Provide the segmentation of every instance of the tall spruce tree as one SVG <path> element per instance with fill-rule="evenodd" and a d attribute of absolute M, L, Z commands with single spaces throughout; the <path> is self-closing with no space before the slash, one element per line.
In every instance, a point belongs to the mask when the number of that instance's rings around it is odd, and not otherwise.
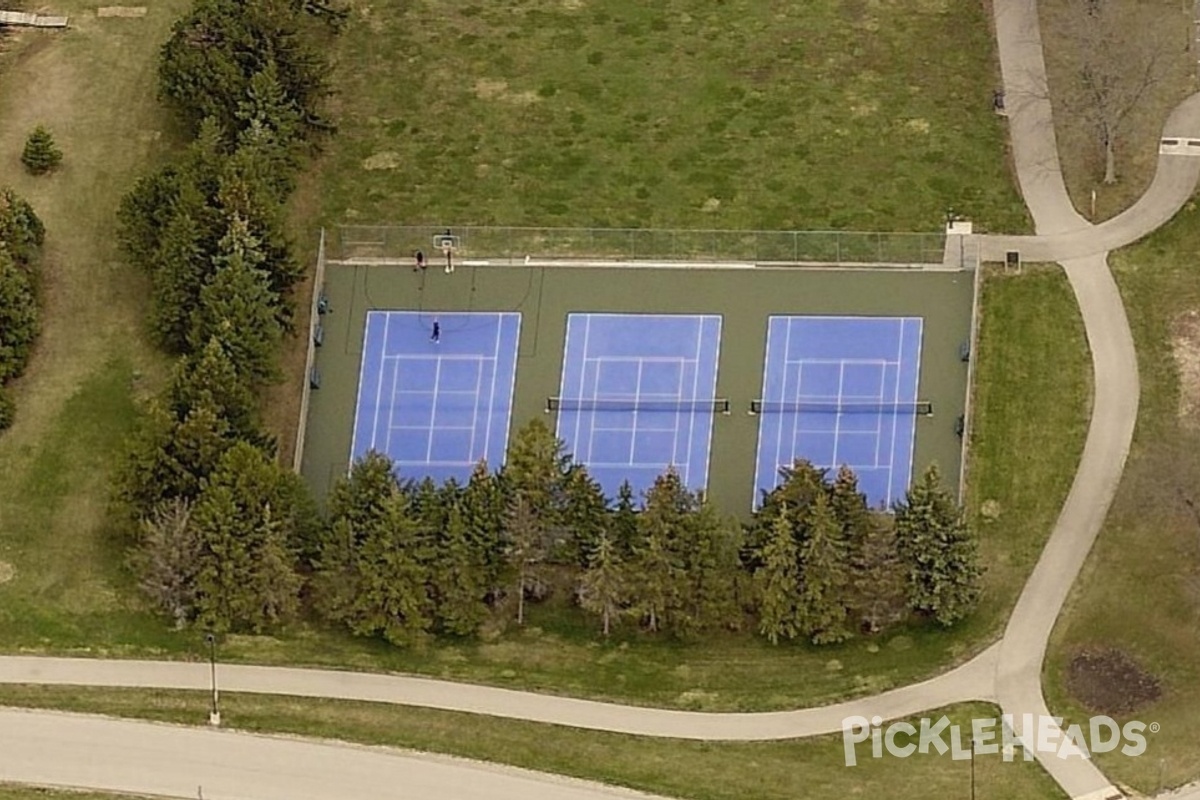
<path fill-rule="evenodd" d="M 891 624 L 903 618 L 907 609 L 906 574 L 900 562 L 896 544 L 894 520 L 887 514 L 874 514 L 869 518 L 866 531 L 860 535 L 851 554 L 851 603 L 857 620 L 863 630 L 869 633 L 879 633 Z"/>
<path fill-rule="evenodd" d="M 19 266 L 28 269 L 34 260 L 36 253 L 44 242 L 45 230 L 43 224 L 34 211 L 30 203 L 19 196 L 11 188 L 0 189 L 0 248 L 6 249 Z"/>
<path fill-rule="evenodd" d="M 22 373 L 27 364 L 39 330 L 39 315 L 32 284 L 29 275 L 19 267 L 5 248 L 0 247 L 0 385 Z"/>
<path fill-rule="evenodd" d="M 431 580 L 436 600 L 436 616 L 439 629 L 446 633 L 459 636 L 469 636 L 475 634 L 486 619 L 488 611 L 485 600 L 489 589 L 485 564 L 486 554 L 471 537 L 468 523 L 460 503 L 450 507 L 445 530 L 437 546 L 436 557 L 431 566 Z"/>
<path fill-rule="evenodd" d="M 494 596 L 501 593 L 504 573 L 506 566 L 506 543 L 504 535 L 504 525 L 506 513 L 505 496 L 498 477 L 488 469 L 486 462 L 481 461 L 475 467 L 462 496 L 461 506 L 467 537 L 473 552 L 478 553 L 482 560 L 483 579 L 487 594 Z"/>
<path fill-rule="evenodd" d="M 270 288 L 267 275 L 253 265 L 258 256 L 251 251 L 234 250 L 201 291 L 198 305 L 192 317 L 189 344 L 194 351 L 216 339 L 234 364 L 241 379 L 252 385 L 259 385 L 273 379 L 277 373 L 276 361 L 282 333 L 275 312 L 275 297 Z"/>
<path fill-rule="evenodd" d="M 608 502 L 599 483 L 591 477 L 584 466 L 575 464 L 570 467 L 564 479 L 562 494 L 562 513 L 560 521 L 560 538 L 566 550 L 564 561 L 582 568 L 587 566 L 592 552 L 605 532 L 609 519 Z"/>
<path fill-rule="evenodd" d="M 659 477 L 646 493 L 644 509 L 638 514 L 639 542 L 633 556 L 631 571 L 636 588 L 631 599 L 634 607 L 650 631 L 667 630 L 674 632 L 687 632 L 689 625 L 685 616 L 685 599 L 688 586 L 682 544 L 685 526 L 691 523 L 697 507 L 696 497 L 686 489 L 675 470 L 670 469 Z"/>
<path fill-rule="evenodd" d="M 723 518 L 709 501 L 702 500 L 695 511 L 684 521 L 679 539 L 683 574 L 686 580 L 684 613 L 680 614 L 688 630 L 701 631 L 719 628 L 736 628 L 740 622 L 740 614 L 737 602 L 737 584 L 741 575 L 740 554 L 743 538 L 741 528 L 736 521 Z"/>
<path fill-rule="evenodd" d="M 431 604 L 427 594 L 428 573 L 418 554 L 419 527 L 410 510 L 407 496 L 397 491 L 389 496 L 385 502 L 382 515 L 376 523 L 368 525 L 355 537 L 359 542 L 354 554 L 353 593 L 347 604 L 349 613 L 342 619 L 357 635 L 380 635 L 391 644 L 411 645 L 421 640 L 431 625 Z"/>
<path fill-rule="evenodd" d="M 800 592 L 798 600 L 802 628 L 815 644 L 837 643 L 851 636 L 846 624 L 848 596 L 848 556 L 842 528 L 835 516 L 826 495 L 818 494 L 809 510 L 807 525 L 807 538 L 800 544 L 799 553 L 802 572 Z"/>
<path fill-rule="evenodd" d="M 202 545 L 197 579 L 199 622 L 215 631 L 244 630 L 263 633 L 291 619 L 297 611 L 300 581 L 288 543 L 294 510 L 287 507 L 286 472 L 249 443 L 237 442 L 224 454 L 217 468 L 205 482 L 191 517 Z"/>
<path fill-rule="evenodd" d="M 232 435 L 255 443 L 266 443 L 266 438 L 258 424 L 257 398 L 237 373 L 235 366 L 217 339 L 212 339 L 195 355 L 182 358 L 177 362 L 171 382 L 165 394 L 165 401 L 173 417 L 184 418 L 195 408 L 209 407 L 228 424 Z"/>
<path fill-rule="evenodd" d="M 943 486 L 937 466 L 932 464 L 909 490 L 904 501 L 894 508 L 898 551 L 907 574 L 908 601 L 914 610 L 932 617 L 948 627 L 971 613 L 979 600 L 981 569 L 978 562 L 977 541 L 956 501 Z"/>
<path fill-rule="evenodd" d="M 153 303 L 151 315 L 151 326 L 160 344 L 172 353 L 186 352 L 192 312 L 198 301 L 201 289 L 213 269 L 204 242 L 205 233 L 187 206 L 196 207 L 194 189 L 186 186 L 181 192 L 178 211 L 169 218 L 159 235 L 158 248 L 153 267 Z"/>
<path fill-rule="evenodd" d="M 624 559 L 629 559 L 632 555 L 639 538 L 637 515 L 637 501 L 630 483 L 626 479 L 619 488 L 615 504 L 610 516 L 610 521 L 607 527 L 617 553 Z"/>
<path fill-rule="evenodd" d="M 795 639 L 801 632 L 800 610 L 798 605 L 800 584 L 799 553 L 793 534 L 794 525 L 790 517 L 794 512 L 782 501 L 777 507 L 770 534 L 762 544 L 757 559 L 759 565 L 754 574 L 758 596 L 759 632 L 775 645 L 782 639 Z"/>
<path fill-rule="evenodd" d="M 511 500 L 505 526 L 508 560 L 513 579 L 513 589 L 515 593 L 517 623 L 523 626 L 525 619 L 525 594 L 538 576 L 538 569 L 546 559 L 547 546 L 545 525 L 523 493 L 516 493 Z"/>
<path fill-rule="evenodd" d="M 607 638 L 627 599 L 628 578 L 624 562 L 607 533 L 602 531 L 589 554 L 587 567 L 580 577 L 579 593 L 581 606 L 587 611 L 600 617 L 603 635 Z"/>

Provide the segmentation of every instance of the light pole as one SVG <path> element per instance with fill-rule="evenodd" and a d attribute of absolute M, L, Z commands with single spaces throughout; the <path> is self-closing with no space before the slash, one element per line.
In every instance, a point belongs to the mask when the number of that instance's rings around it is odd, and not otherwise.
<path fill-rule="evenodd" d="M 976 795 L 975 750 L 975 740 L 972 736 L 971 743 L 972 747 L 970 761 L 970 794 L 971 800 L 976 800 Z"/>
<path fill-rule="evenodd" d="M 216 664 L 215 651 L 216 639 L 214 633 L 207 633 L 205 639 L 209 646 L 210 664 L 211 705 L 209 719 L 209 724 L 215 727 L 221 725 L 221 718 L 219 708 L 219 699 L 216 678 Z"/>

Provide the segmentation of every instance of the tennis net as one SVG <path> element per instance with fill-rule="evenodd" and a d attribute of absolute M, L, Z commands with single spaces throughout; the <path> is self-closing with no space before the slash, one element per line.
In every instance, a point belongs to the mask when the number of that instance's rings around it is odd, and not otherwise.
<path fill-rule="evenodd" d="M 795 401 L 789 402 L 767 401 L 759 399 L 751 401 L 750 410 L 752 414 L 777 413 L 815 413 L 848 414 L 859 413 L 874 414 L 909 415 L 932 415 L 933 411 L 932 403 L 928 401 L 920 401 L 905 403 L 858 402 L 854 401 Z"/>
<path fill-rule="evenodd" d="M 578 398 L 548 397 L 545 412 L 576 411 L 649 412 L 714 413 L 730 414 L 731 405 L 729 399 L 719 398 L 689 400 L 685 399 L 613 398 Z"/>

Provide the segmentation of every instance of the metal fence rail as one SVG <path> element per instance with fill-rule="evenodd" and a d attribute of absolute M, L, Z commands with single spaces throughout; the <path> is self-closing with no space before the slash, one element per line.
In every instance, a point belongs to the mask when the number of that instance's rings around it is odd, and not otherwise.
<path fill-rule="evenodd" d="M 621 261 L 677 261 L 742 262 L 781 264 L 861 264 L 907 266 L 937 264 L 943 261 L 946 239 L 944 233 L 902 233 L 826 231 L 754 231 L 716 230 L 452 226 L 448 228 L 457 239 L 457 258 L 521 261 L 528 256 L 541 259 L 597 259 Z M 435 258 L 434 237 L 446 233 L 446 226 L 374 226 L 344 225 L 331 231 L 328 252 L 329 260 L 380 259 L 388 260 L 411 258 L 418 249 Z"/>
<path fill-rule="evenodd" d="M 298 474 L 301 472 L 312 387 L 310 382 L 315 362 L 316 331 L 321 324 L 319 302 L 324 290 L 324 278 L 326 266 L 326 231 L 322 229 L 320 239 L 310 301 L 310 314 L 305 368 L 300 411 L 293 457 L 293 471 Z"/>

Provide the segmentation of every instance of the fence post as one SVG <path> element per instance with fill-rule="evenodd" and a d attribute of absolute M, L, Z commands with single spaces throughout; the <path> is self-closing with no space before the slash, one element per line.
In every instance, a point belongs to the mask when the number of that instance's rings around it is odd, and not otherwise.
<path fill-rule="evenodd" d="M 841 232 L 835 232 L 835 262 L 840 266 L 842 262 L 841 253 Z"/>

